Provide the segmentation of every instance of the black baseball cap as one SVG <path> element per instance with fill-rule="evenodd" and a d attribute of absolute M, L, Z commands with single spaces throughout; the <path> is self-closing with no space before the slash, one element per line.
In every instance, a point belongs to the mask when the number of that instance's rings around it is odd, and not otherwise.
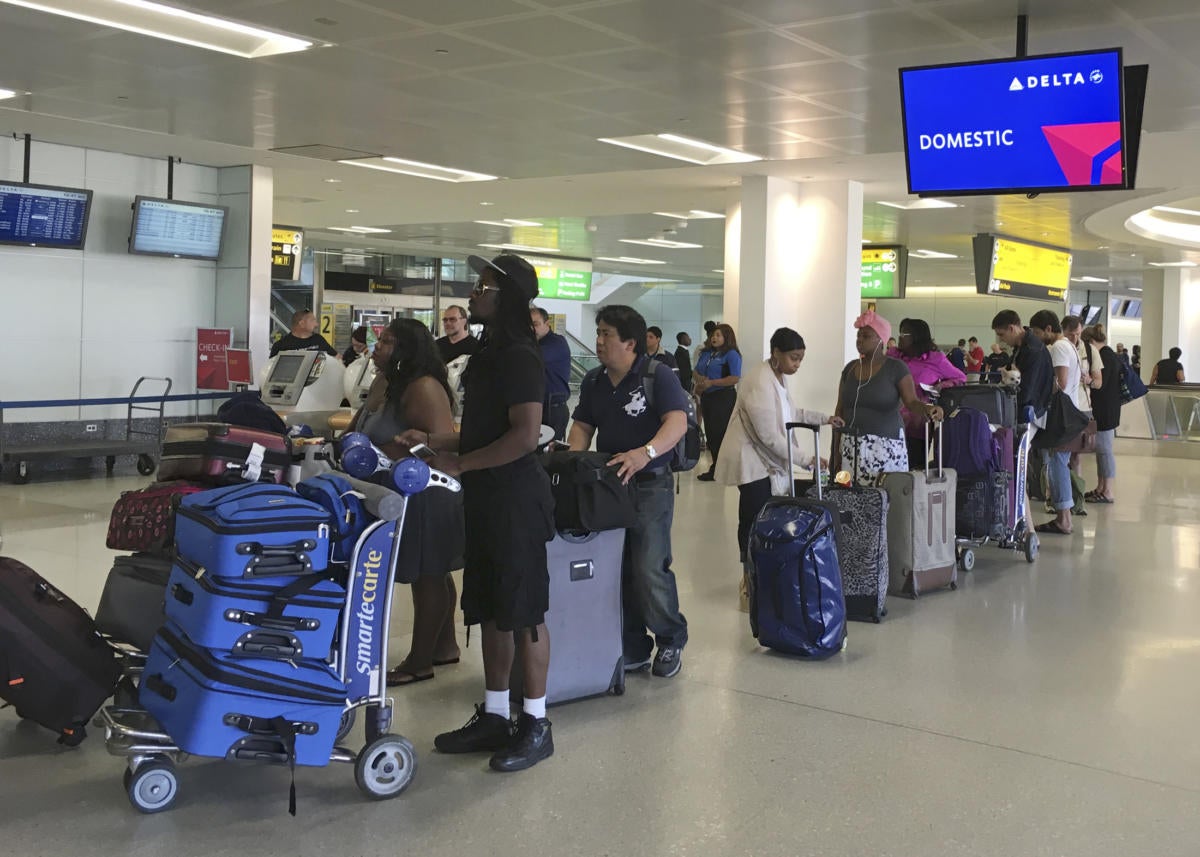
<path fill-rule="evenodd" d="M 502 276 L 501 284 L 506 280 L 515 284 L 523 297 L 532 302 L 539 294 L 538 276 L 535 269 L 528 261 L 518 255 L 505 253 L 488 260 L 480 256 L 472 255 L 468 256 L 467 261 L 472 270 L 481 275 L 486 270 L 490 269 Z"/>

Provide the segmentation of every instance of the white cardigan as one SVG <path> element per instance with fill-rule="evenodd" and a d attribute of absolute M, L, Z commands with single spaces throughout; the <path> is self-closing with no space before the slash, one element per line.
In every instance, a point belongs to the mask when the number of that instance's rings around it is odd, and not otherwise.
<path fill-rule="evenodd" d="M 786 414 L 779 392 L 780 386 L 768 362 L 764 361 L 742 375 L 738 385 L 738 399 L 723 440 L 715 473 L 716 481 L 726 485 L 741 485 L 767 478 L 771 472 L 782 474 L 787 472 L 787 445 L 785 424 L 790 421 L 823 424 L 829 419 L 825 414 L 796 408 L 786 387 L 788 410 Z M 812 465 L 812 454 L 801 450 L 795 458 L 797 464 Z M 800 449 L 805 437 L 797 436 L 793 438 L 796 451 Z"/>

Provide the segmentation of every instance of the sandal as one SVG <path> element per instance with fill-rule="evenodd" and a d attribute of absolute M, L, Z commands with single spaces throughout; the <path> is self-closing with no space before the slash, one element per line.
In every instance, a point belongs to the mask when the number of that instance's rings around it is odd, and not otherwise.
<path fill-rule="evenodd" d="M 387 672 L 386 683 L 388 687 L 400 687 L 435 679 L 435 673 L 431 672 L 424 675 L 417 674 L 401 668 L 396 668 Z"/>
<path fill-rule="evenodd" d="M 434 659 L 432 662 L 433 666 L 446 666 L 460 663 L 460 656 L 454 656 L 456 657 L 445 659 Z"/>
<path fill-rule="evenodd" d="M 1055 519 L 1039 525 L 1034 528 L 1036 533 L 1045 534 L 1071 535 L 1072 531 L 1062 529 Z"/>
<path fill-rule="evenodd" d="M 1087 502 L 1095 504 L 1113 504 L 1114 502 L 1113 498 L 1111 498 L 1096 494 L 1097 495 L 1086 496 L 1085 498 Z"/>

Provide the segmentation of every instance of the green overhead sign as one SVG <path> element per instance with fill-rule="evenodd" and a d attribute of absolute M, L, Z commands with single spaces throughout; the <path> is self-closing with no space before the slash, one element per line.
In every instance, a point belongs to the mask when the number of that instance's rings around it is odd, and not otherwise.
<path fill-rule="evenodd" d="M 871 299 L 903 298 L 905 294 L 907 251 L 905 247 L 890 246 L 865 248 L 862 251 L 861 268 L 861 299 Z"/>
<path fill-rule="evenodd" d="M 547 266 L 537 266 L 539 286 L 539 298 L 584 301 L 590 300 L 591 272 L 571 270 Z"/>

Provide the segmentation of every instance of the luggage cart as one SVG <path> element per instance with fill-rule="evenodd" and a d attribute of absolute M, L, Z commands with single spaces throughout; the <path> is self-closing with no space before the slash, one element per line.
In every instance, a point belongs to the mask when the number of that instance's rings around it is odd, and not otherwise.
<path fill-rule="evenodd" d="M 975 549 L 993 541 L 1001 549 L 1021 552 L 1029 564 L 1035 562 L 1040 549 L 1039 537 L 1031 526 L 1028 493 L 1028 466 L 1031 443 L 1036 430 L 1030 421 L 1017 426 L 1019 437 L 1015 453 L 1014 524 L 1009 528 L 1007 506 L 1002 510 L 1003 520 L 998 528 L 1000 532 L 998 539 L 988 536 L 977 538 L 956 538 L 956 547 L 959 566 L 964 571 L 971 571 L 975 565 Z"/>
<path fill-rule="evenodd" d="M 155 471 L 160 450 L 165 416 L 165 403 L 172 385 L 172 379 L 144 376 L 137 379 L 127 400 L 84 400 L 78 404 L 86 406 L 127 402 L 127 414 L 124 439 L 71 440 L 10 444 L 6 443 L 3 419 L 3 403 L 0 401 L 0 465 L 10 461 L 17 462 L 16 485 L 29 482 L 28 462 L 35 460 L 73 458 L 77 459 L 105 457 L 107 473 L 113 473 L 116 457 L 120 455 L 137 455 L 137 471 L 142 475 L 150 475 Z M 134 411 L 143 411 L 155 415 L 155 427 L 149 430 L 134 428 Z M 139 396 L 143 383 L 163 384 L 161 393 Z M 33 407 L 37 403 L 23 403 Z"/>
<path fill-rule="evenodd" d="M 356 784 L 366 797 L 377 801 L 396 797 L 410 785 L 418 763 L 413 745 L 401 735 L 391 733 L 392 701 L 386 694 L 387 652 L 391 607 L 405 515 L 409 497 L 429 487 L 461 492 L 458 482 L 414 458 L 400 462 L 407 470 L 396 492 L 375 484 L 350 480 L 364 495 L 368 510 L 379 519 L 360 536 L 352 556 L 345 603 L 332 666 L 347 687 L 347 698 L 329 762 L 354 764 Z M 171 808 L 178 795 L 177 763 L 188 756 L 147 712 L 133 704 L 125 693 L 99 714 L 95 724 L 104 728 L 108 753 L 128 759 L 123 781 L 130 803 L 142 813 L 157 813 Z M 291 761 L 287 753 L 236 749 L 236 744 L 225 758 L 286 764 Z M 352 730 L 358 709 L 365 709 L 366 743 L 358 753 L 339 745 Z M 141 665 L 131 656 L 126 677 L 136 673 Z"/>

